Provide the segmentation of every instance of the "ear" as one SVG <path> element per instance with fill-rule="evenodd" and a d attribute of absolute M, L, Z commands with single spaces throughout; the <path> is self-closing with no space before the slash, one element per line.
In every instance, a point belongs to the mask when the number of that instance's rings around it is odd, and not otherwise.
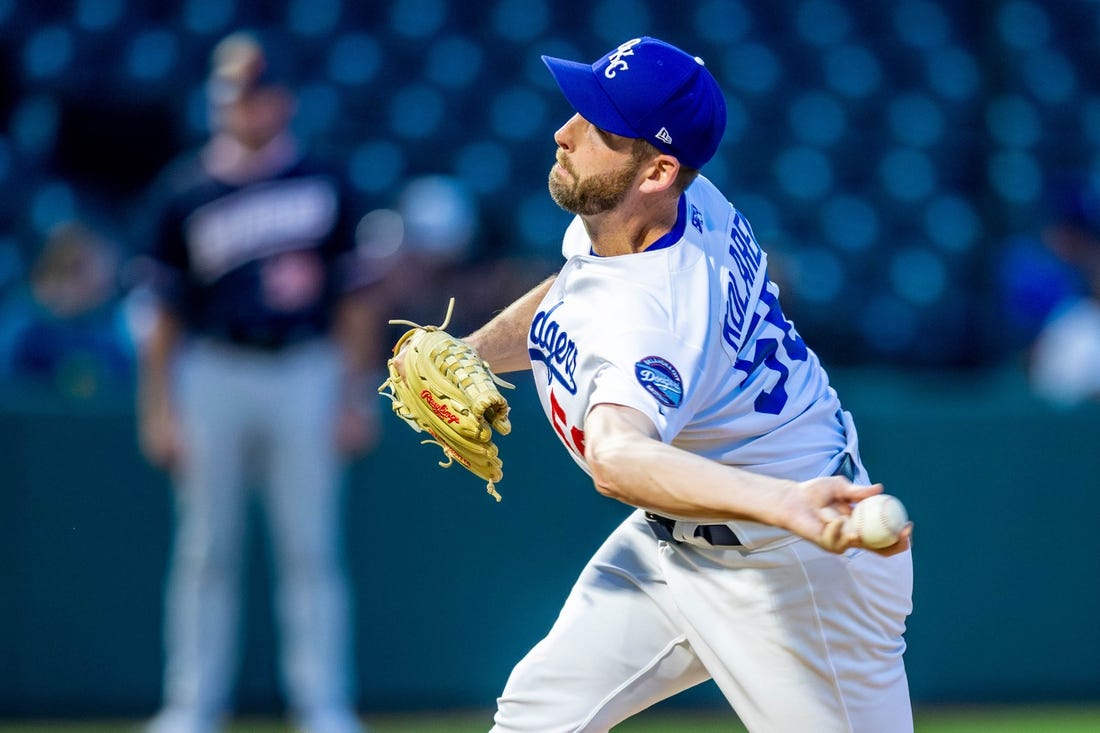
<path fill-rule="evenodd" d="M 656 193 L 669 189 L 675 182 L 681 166 L 679 162 L 675 157 L 665 154 L 660 154 L 651 160 L 643 170 L 645 174 L 639 189 L 645 193 Z"/>

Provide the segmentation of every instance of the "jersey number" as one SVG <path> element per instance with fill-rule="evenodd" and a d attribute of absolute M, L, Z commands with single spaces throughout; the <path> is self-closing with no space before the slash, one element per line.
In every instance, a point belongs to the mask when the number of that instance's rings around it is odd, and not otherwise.
<path fill-rule="evenodd" d="M 734 367 L 750 375 L 762 366 L 778 375 L 774 384 L 769 390 L 762 391 L 753 402 L 756 412 L 776 415 L 780 414 L 788 400 L 786 386 L 790 374 L 789 363 L 805 361 L 808 353 L 804 342 L 794 329 L 793 324 L 784 317 L 775 294 L 767 286 L 761 291 L 760 302 L 768 308 L 764 320 L 780 331 L 782 336 L 781 340 L 774 338 L 757 338 L 752 360 L 738 360 Z"/>
<path fill-rule="evenodd" d="M 550 390 L 551 420 L 553 427 L 567 448 L 583 459 L 585 450 L 584 437 L 584 431 L 574 426 L 568 426 L 568 438 L 566 433 L 567 427 L 566 423 L 567 419 L 564 410 L 559 403 L 553 390 Z"/>

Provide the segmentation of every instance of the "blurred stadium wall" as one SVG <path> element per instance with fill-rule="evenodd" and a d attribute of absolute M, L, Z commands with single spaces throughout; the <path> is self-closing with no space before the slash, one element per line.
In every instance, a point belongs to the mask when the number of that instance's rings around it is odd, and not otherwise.
<path fill-rule="evenodd" d="M 1100 500 L 1095 488 L 1097 408 L 1057 412 L 1037 403 L 1006 378 L 925 377 L 839 369 L 838 386 L 860 425 L 865 458 L 874 478 L 903 499 L 917 524 L 915 609 L 907 632 L 912 693 L 917 703 L 1100 700 L 1099 560 L 1092 541 Z M 379 453 L 357 465 L 351 477 L 345 524 L 356 597 L 358 698 L 367 711 L 490 707 L 514 663 L 547 630 L 581 565 L 628 510 L 598 495 L 555 442 L 529 382 L 521 380 L 513 401 L 515 431 L 500 443 L 506 466 L 500 505 L 484 494 L 484 486 L 464 471 L 436 467 L 429 447 L 417 445 L 401 424 L 386 432 Z M 171 530 L 168 482 L 144 463 L 135 446 L 132 415 L 125 409 L 60 407 L 53 401 L 10 398 L 0 416 L 0 445 L 4 445 L 0 552 L 0 715 L 127 715 L 151 712 L 159 695 L 161 594 Z M 253 541 L 239 700 L 244 710 L 268 712 L 278 707 L 269 557 L 262 542 Z M 708 684 L 682 696 L 681 704 L 722 704 Z"/>
<path fill-rule="evenodd" d="M 72 0 L 40 3 L 0 0 L 0 291 L 19 283 L 45 234 L 61 220 L 88 219 L 138 252 L 144 186 L 165 161 L 204 137 L 206 56 L 217 38 L 242 26 L 277 38 L 302 99 L 298 131 L 321 151 L 343 160 L 366 209 L 393 206 L 406 180 L 439 173 L 459 180 L 477 201 L 480 258 L 553 259 L 566 219 L 544 192 L 554 130 L 569 113 L 538 57 L 541 53 L 591 60 L 628 37 L 655 34 L 703 56 L 729 95 L 729 125 L 723 147 L 706 172 L 746 214 L 769 253 L 789 314 L 831 369 L 860 426 L 871 473 L 906 501 L 918 523 L 916 608 L 910 630 L 913 694 L 918 701 L 1100 699 L 1100 583 L 1092 517 L 1097 516 L 1095 410 L 1053 411 L 1030 398 L 1018 374 L 1019 356 L 1059 281 L 1025 248 L 1043 219 L 1043 186 L 1055 170 L 1095 166 L 1100 145 L 1100 96 L 1096 83 L 1100 5 L 1090 0 L 956 2 L 925 0 L 705 0 L 687 5 L 646 0 L 402 0 L 356 3 L 345 0 Z M 374 710 L 490 704 L 512 664 L 546 629 L 580 565 L 625 510 L 595 495 L 555 446 L 528 389 L 516 396 L 518 431 L 503 443 L 507 467 L 502 505 L 489 503 L 469 476 L 437 468 L 400 426 L 387 432 L 380 453 L 355 467 L 346 523 L 357 590 L 359 701 Z M 166 481 L 137 455 L 129 396 L 80 402 L 36 395 L 11 382 L 0 407 L 0 715 L 108 714 L 152 711 L 159 693 L 161 584 L 171 529 Z M 266 551 L 254 542 L 242 706 L 265 711 L 276 704 Z M 717 701 L 706 687 L 684 697 L 695 704 Z"/>

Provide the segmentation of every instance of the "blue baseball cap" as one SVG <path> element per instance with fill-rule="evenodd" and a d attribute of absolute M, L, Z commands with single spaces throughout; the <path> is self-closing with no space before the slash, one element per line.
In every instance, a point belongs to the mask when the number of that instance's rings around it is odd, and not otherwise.
<path fill-rule="evenodd" d="M 645 139 L 663 152 L 675 156 L 687 167 L 698 169 L 712 158 L 718 147 L 726 128 L 726 105 L 719 86 L 700 58 L 690 55 L 675 46 L 651 37 L 642 37 L 625 42 L 591 65 L 545 56 L 541 56 L 564 95 L 577 113 L 599 128 L 624 137 Z"/>

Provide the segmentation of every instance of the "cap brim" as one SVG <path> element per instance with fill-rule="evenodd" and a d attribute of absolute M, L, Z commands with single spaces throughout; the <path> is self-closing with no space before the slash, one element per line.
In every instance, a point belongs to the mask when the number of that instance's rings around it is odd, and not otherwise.
<path fill-rule="evenodd" d="M 603 89 L 595 72 L 590 65 L 543 55 L 542 59 L 550 71 L 563 94 L 574 110 L 591 123 L 604 130 L 621 136 L 635 138 L 640 136 L 624 119 Z"/>

